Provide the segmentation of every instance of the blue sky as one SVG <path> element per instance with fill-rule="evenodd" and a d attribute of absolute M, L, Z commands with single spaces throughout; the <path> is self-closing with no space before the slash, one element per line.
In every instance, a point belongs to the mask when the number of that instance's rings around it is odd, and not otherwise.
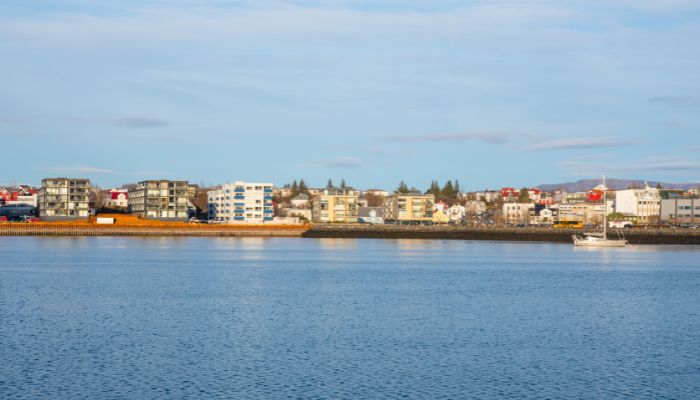
<path fill-rule="evenodd" d="M 694 0 L 484 1 L 432 0 L 229 1 L 187 0 L 115 1 L 87 0 L 4 0 L 0 5 L 0 144 L 0 183 L 21 182 L 37 184 L 46 176 L 87 176 L 103 187 L 146 179 L 186 179 L 195 183 L 216 184 L 239 179 L 283 183 L 299 177 L 320 186 L 330 177 L 360 187 L 394 187 L 402 179 L 424 189 L 432 179 L 459 179 L 465 189 L 529 185 L 607 176 L 679 182 L 700 181 L 700 2 Z"/>

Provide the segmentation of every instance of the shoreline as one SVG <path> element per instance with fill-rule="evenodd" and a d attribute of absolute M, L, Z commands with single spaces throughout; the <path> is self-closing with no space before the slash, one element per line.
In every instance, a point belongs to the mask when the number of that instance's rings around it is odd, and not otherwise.
<path fill-rule="evenodd" d="M 572 234 L 581 233 L 581 230 L 538 228 L 473 228 L 458 226 L 343 225 L 339 224 L 319 225 L 257 225 L 241 226 L 219 225 L 175 225 L 171 226 L 107 225 L 56 223 L 44 223 L 40 224 L 0 224 L 0 236 L 123 236 L 146 237 L 267 237 L 326 238 L 401 239 L 473 240 L 570 243 Z M 622 231 L 631 244 L 700 245 L 700 231 L 680 229 L 629 229 Z"/>

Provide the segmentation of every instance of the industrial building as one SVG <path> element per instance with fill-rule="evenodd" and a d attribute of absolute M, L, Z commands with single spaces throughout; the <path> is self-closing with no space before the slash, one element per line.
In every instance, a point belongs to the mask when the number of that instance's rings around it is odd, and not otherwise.
<path fill-rule="evenodd" d="M 675 198 L 661 200 L 660 215 L 661 221 L 665 223 L 680 224 L 695 224 L 700 223 L 700 198 L 694 197 L 673 197 Z"/>

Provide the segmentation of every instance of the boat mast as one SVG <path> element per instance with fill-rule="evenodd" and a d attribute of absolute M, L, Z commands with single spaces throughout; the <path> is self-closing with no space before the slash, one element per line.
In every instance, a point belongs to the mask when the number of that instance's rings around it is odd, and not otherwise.
<path fill-rule="evenodd" d="M 604 214 L 603 235 L 604 239 L 607 239 L 607 198 L 606 194 L 607 190 L 605 175 L 603 175 L 603 192 Z"/>

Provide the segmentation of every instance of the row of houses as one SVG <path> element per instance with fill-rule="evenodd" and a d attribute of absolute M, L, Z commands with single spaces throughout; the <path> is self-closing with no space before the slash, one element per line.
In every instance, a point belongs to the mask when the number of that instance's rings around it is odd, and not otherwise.
<path fill-rule="evenodd" d="M 504 222 L 508 224 L 522 224 L 545 225 L 561 222 L 575 222 L 588 225 L 597 225 L 602 223 L 605 211 L 621 221 L 628 221 L 634 225 L 683 224 L 693 224 L 700 223 L 700 201 L 697 191 L 667 190 L 647 186 L 643 188 L 632 188 L 614 191 L 601 187 L 597 187 L 584 196 L 580 195 L 567 195 L 562 202 L 535 202 L 523 203 L 503 202 L 502 207 Z M 607 206 L 603 204 L 602 195 L 603 191 L 607 191 Z"/>
<path fill-rule="evenodd" d="M 321 223 L 356 223 L 360 222 L 413 224 L 434 223 L 465 223 L 466 217 L 486 223 L 549 225 L 559 221 L 575 221 L 585 224 L 601 224 L 605 210 L 637 225 L 651 225 L 661 223 L 700 223 L 700 202 L 697 191 L 666 190 L 649 187 L 613 191 L 599 186 L 586 193 L 546 193 L 535 188 L 529 189 L 526 197 L 514 188 L 462 194 L 449 205 L 433 196 L 413 189 L 399 193 L 391 193 L 378 189 L 362 191 L 346 186 L 311 189 L 292 197 L 287 188 L 274 188 L 272 183 L 235 181 L 206 190 L 200 215 L 213 223 L 292 223 L 310 221 Z M 100 206 L 128 212 L 140 218 L 173 221 L 185 221 L 197 214 L 197 209 L 193 204 L 198 188 L 187 181 L 163 180 L 146 180 L 125 188 L 100 191 Z M 40 218 L 46 220 L 85 219 L 96 210 L 95 190 L 88 179 L 76 178 L 45 178 L 40 189 L 23 186 L 11 191 L 0 189 L 0 213 L 12 207 L 23 207 L 20 213 L 36 207 Z M 607 208 L 602 202 L 604 191 L 608 200 Z M 368 197 L 374 198 L 373 204 L 369 204 Z"/>

